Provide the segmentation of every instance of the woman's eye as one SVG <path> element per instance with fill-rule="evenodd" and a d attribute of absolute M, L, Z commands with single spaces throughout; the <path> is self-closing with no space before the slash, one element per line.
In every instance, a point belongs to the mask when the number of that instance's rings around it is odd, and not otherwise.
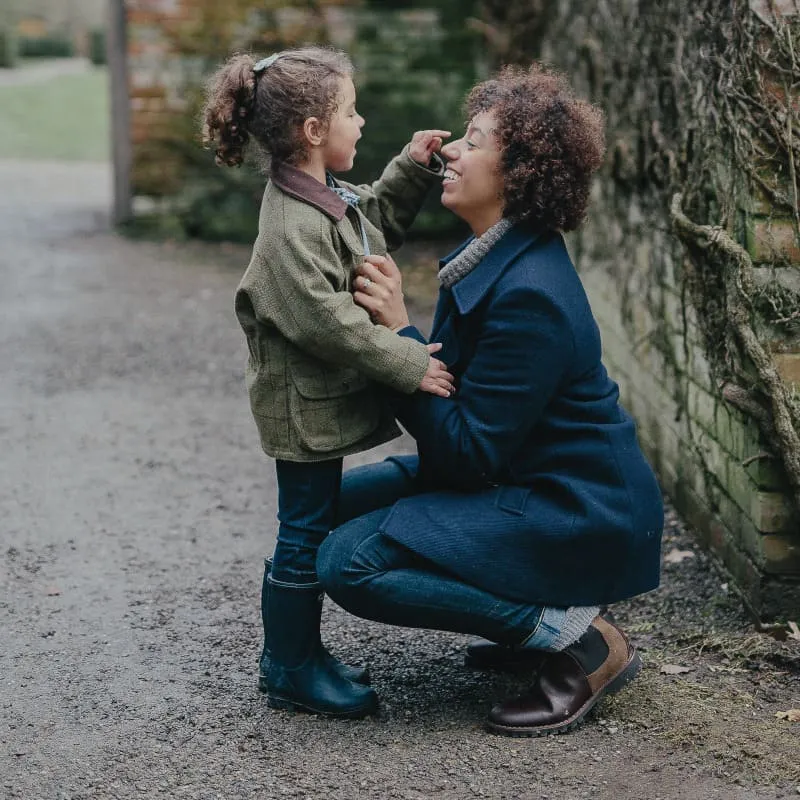
<path fill-rule="evenodd" d="M 465 140 L 468 149 L 474 149 L 478 146 L 476 144 L 468 140 Z"/>

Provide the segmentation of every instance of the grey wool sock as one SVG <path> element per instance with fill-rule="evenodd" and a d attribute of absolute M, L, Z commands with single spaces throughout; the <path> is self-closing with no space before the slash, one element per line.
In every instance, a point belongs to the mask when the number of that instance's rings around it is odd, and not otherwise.
<path fill-rule="evenodd" d="M 548 649 L 555 651 L 563 650 L 579 639 L 588 629 L 599 612 L 599 606 L 567 608 L 565 617 L 560 626 L 559 632 Z"/>

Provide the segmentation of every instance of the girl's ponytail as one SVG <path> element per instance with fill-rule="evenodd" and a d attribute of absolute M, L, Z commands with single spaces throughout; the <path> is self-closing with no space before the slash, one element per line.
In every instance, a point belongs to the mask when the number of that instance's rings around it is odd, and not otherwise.
<path fill-rule="evenodd" d="M 218 165 L 237 166 L 243 162 L 245 148 L 250 137 L 249 124 L 255 102 L 256 78 L 254 71 L 255 60 L 249 55 L 234 55 L 214 73 L 207 84 L 202 131 L 204 145 L 215 150 L 215 160 Z"/>
<path fill-rule="evenodd" d="M 310 46 L 291 50 L 283 50 L 257 63 L 251 55 L 236 55 L 221 66 L 208 82 L 202 129 L 204 143 L 214 150 L 218 165 L 236 166 L 242 163 L 245 147 L 252 138 L 264 156 L 293 164 L 302 163 L 308 154 L 308 145 L 303 134 L 303 122 L 310 117 L 317 117 L 326 129 L 338 105 L 342 79 L 352 76 L 353 67 L 346 53 L 326 47 Z"/>

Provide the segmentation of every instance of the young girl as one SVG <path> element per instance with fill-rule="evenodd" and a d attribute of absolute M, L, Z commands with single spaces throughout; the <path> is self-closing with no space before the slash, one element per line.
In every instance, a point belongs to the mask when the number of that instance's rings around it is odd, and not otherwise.
<path fill-rule="evenodd" d="M 335 524 L 344 456 L 373 447 L 400 434 L 393 417 L 383 400 L 378 382 L 409 394 L 419 389 L 446 397 L 452 392 L 452 377 L 433 355 L 440 345 L 425 345 L 375 324 L 352 297 L 355 270 L 367 256 L 398 247 L 428 192 L 443 170 L 437 152 L 449 131 L 419 131 L 372 186 L 341 185 L 329 173 L 350 170 L 365 120 L 356 112 L 351 63 L 344 53 L 326 48 L 311 47 L 284 51 L 257 62 L 245 54 L 231 58 L 211 79 L 204 115 L 203 139 L 215 148 L 218 165 L 241 165 L 245 147 L 252 138 L 272 160 L 252 257 L 235 295 L 235 310 L 250 349 L 246 375 L 251 407 L 265 452 L 276 459 L 279 531 L 272 562 L 267 559 L 262 590 L 262 616 L 266 633 L 258 683 L 272 707 L 357 718 L 377 709 L 377 698 L 363 672 L 337 662 L 321 645 L 319 628 L 322 596 L 315 569 L 317 548 Z"/>

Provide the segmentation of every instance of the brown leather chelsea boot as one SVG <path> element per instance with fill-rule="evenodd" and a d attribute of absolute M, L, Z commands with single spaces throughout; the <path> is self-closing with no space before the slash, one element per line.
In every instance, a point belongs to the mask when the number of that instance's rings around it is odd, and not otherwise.
<path fill-rule="evenodd" d="M 562 651 L 547 654 L 530 691 L 523 696 L 504 701 L 494 706 L 489 713 L 487 725 L 492 732 L 513 736 L 538 736 L 566 732 L 575 728 L 603 696 L 615 693 L 636 677 L 642 668 L 640 657 L 621 630 L 599 615 L 579 640 Z"/>

